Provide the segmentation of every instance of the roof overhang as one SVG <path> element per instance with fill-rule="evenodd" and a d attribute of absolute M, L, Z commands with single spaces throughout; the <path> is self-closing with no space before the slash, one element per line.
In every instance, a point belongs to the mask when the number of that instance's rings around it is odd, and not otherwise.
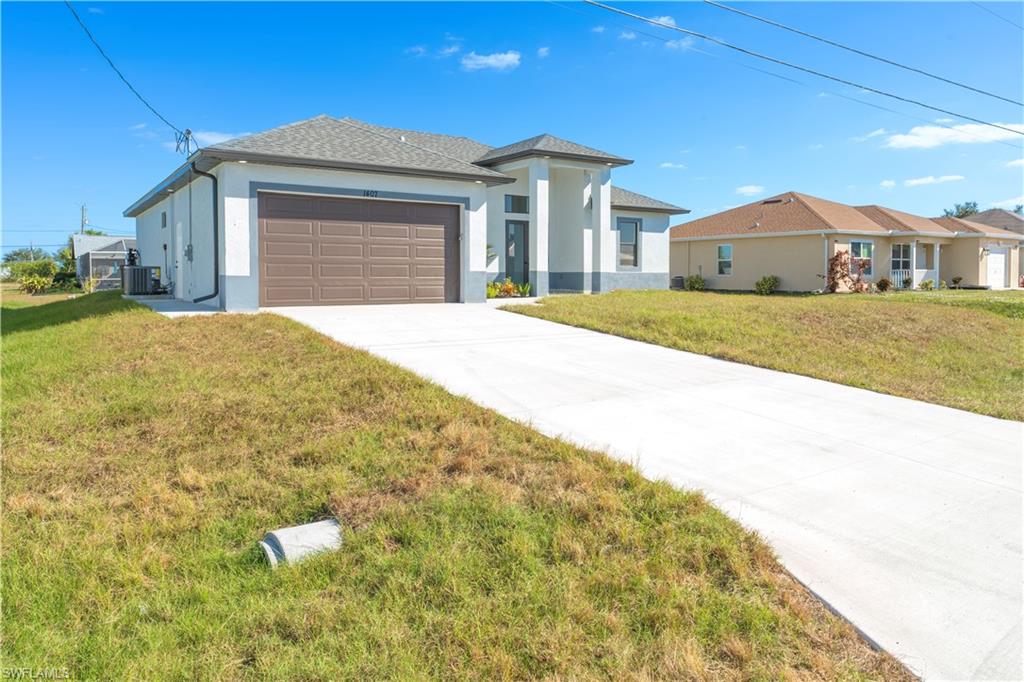
<path fill-rule="evenodd" d="M 740 234 L 736 233 L 703 236 L 685 237 L 670 237 L 670 242 L 713 241 L 753 238 L 764 238 L 814 235 L 833 236 L 842 236 L 846 235 L 884 237 L 897 237 L 906 236 L 950 239 L 955 238 L 986 238 L 998 240 L 1002 239 L 1024 241 L 1024 235 L 997 235 L 982 233 L 963 232 L 949 233 L 933 233 L 888 231 L 884 232 L 848 230 L 810 230 L 805 231 L 771 232 Z"/>
<path fill-rule="evenodd" d="M 680 207 L 670 206 L 672 207 L 649 207 L 630 205 L 617 204 L 613 203 L 610 207 L 615 210 L 655 213 L 670 215 L 683 215 L 691 213 L 691 210 Z"/>
<path fill-rule="evenodd" d="M 123 212 L 124 217 L 135 217 L 195 179 L 191 171 L 191 164 L 195 163 L 197 169 L 207 172 L 224 162 L 241 162 L 271 165 L 353 171 L 357 172 L 475 182 L 489 186 L 514 183 L 516 178 L 489 173 L 457 173 L 432 170 L 294 157 L 225 150 L 204 149 L 196 152 L 183 164 Z"/>
<path fill-rule="evenodd" d="M 633 160 L 625 159 L 618 157 L 608 157 L 539 150 L 533 149 L 474 162 L 474 163 L 483 167 L 498 165 L 520 159 L 535 157 L 546 158 L 553 158 L 600 164 L 611 167 L 619 167 L 632 164 Z"/>

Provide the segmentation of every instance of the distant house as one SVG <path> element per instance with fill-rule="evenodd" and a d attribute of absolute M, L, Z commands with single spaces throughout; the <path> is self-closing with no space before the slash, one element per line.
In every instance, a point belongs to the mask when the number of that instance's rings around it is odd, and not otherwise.
<path fill-rule="evenodd" d="M 1019 254 L 1024 235 L 974 221 L 954 218 L 926 218 L 879 206 L 850 206 L 795 192 L 789 192 L 672 227 L 670 231 L 670 272 L 673 277 L 701 274 L 710 290 L 751 290 L 760 277 L 771 274 L 780 277 L 780 290 L 807 291 L 824 288 L 829 257 L 842 250 L 865 264 L 864 279 L 874 283 L 885 277 L 897 288 L 917 288 L 927 279 L 934 285 L 959 277 L 962 285 L 998 289 L 1019 287 Z"/>
<path fill-rule="evenodd" d="M 1024 215 L 1003 209 L 994 208 L 969 216 L 969 219 L 974 222 L 1024 235 Z M 1019 253 L 1018 272 L 1020 277 L 1024 276 L 1024 248 L 1020 248 Z"/>
<path fill-rule="evenodd" d="M 129 248 L 136 248 L 136 239 L 118 236 L 73 234 L 72 239 L 73 255 L 76 261 L 76 274 L 80 282 L 93 278 L 98 278 L 96 289 L 120 289 L 120 270 L 124 263 Z"/>

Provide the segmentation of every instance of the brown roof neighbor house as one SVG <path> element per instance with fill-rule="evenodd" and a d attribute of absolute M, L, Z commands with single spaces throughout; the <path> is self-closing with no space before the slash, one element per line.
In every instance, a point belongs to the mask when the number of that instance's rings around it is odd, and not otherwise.
<path fill-rule="evenodd" d="M 796 192 L 788 192 L 671 227 L 670 274 L 674 277 L 703 276 L 709 289 L 752 290 L 756 281 L 767 274 L 780 277 L 780 290 L 807 291 L 823 289 L 828 259 L 838 251 L 846 251 L 865 264 L 864 278 L 875 283 L 885 277 L 897 288 L 918 287 L 928 279 L 935 285 L 958 278 L 962 287 L 1019 288 L 1021 247 L 1024 235 L 969 220 L 953 218 L 927 218 L 879 205 L 851 206 Z"/>

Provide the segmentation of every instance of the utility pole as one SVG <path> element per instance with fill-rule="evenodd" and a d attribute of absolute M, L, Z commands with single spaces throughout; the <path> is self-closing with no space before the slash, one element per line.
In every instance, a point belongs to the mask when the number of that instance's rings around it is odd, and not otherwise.
<path fill-rule="evenodd" d="M 80 208 L 81 213 L 80 224 L 80 234 L 84 234 L 84 231 L 88 222 L 87 205 L 83 203 Z"/>

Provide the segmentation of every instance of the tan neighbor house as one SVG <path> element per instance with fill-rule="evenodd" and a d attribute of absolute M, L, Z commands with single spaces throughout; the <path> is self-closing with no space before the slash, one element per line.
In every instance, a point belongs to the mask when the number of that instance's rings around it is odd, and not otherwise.
<path fill-rule="evenodd" d="M 923 280 L 931 280 L 935 286 L 961 276 L 961 286 L 1018 287 L 1021 235 L 990 226 L 953 218 L 929 219 L 879 206 L 850 206 L 795 192 L 789 192 L 675 226 L 670 229 L 670 273 L 672 277 L 703 276 L 709 289 L 730 290 L 752 290 L 756 281 L 766 275 L 778 275 L 782 291 L 810 291 L 824 288 L 828 257 L 842 250 L 870 264 L 864 274 L 866 280 L 874 282 L 886 277 L 899 289 L 906 284 L 917 288 Z"/>

